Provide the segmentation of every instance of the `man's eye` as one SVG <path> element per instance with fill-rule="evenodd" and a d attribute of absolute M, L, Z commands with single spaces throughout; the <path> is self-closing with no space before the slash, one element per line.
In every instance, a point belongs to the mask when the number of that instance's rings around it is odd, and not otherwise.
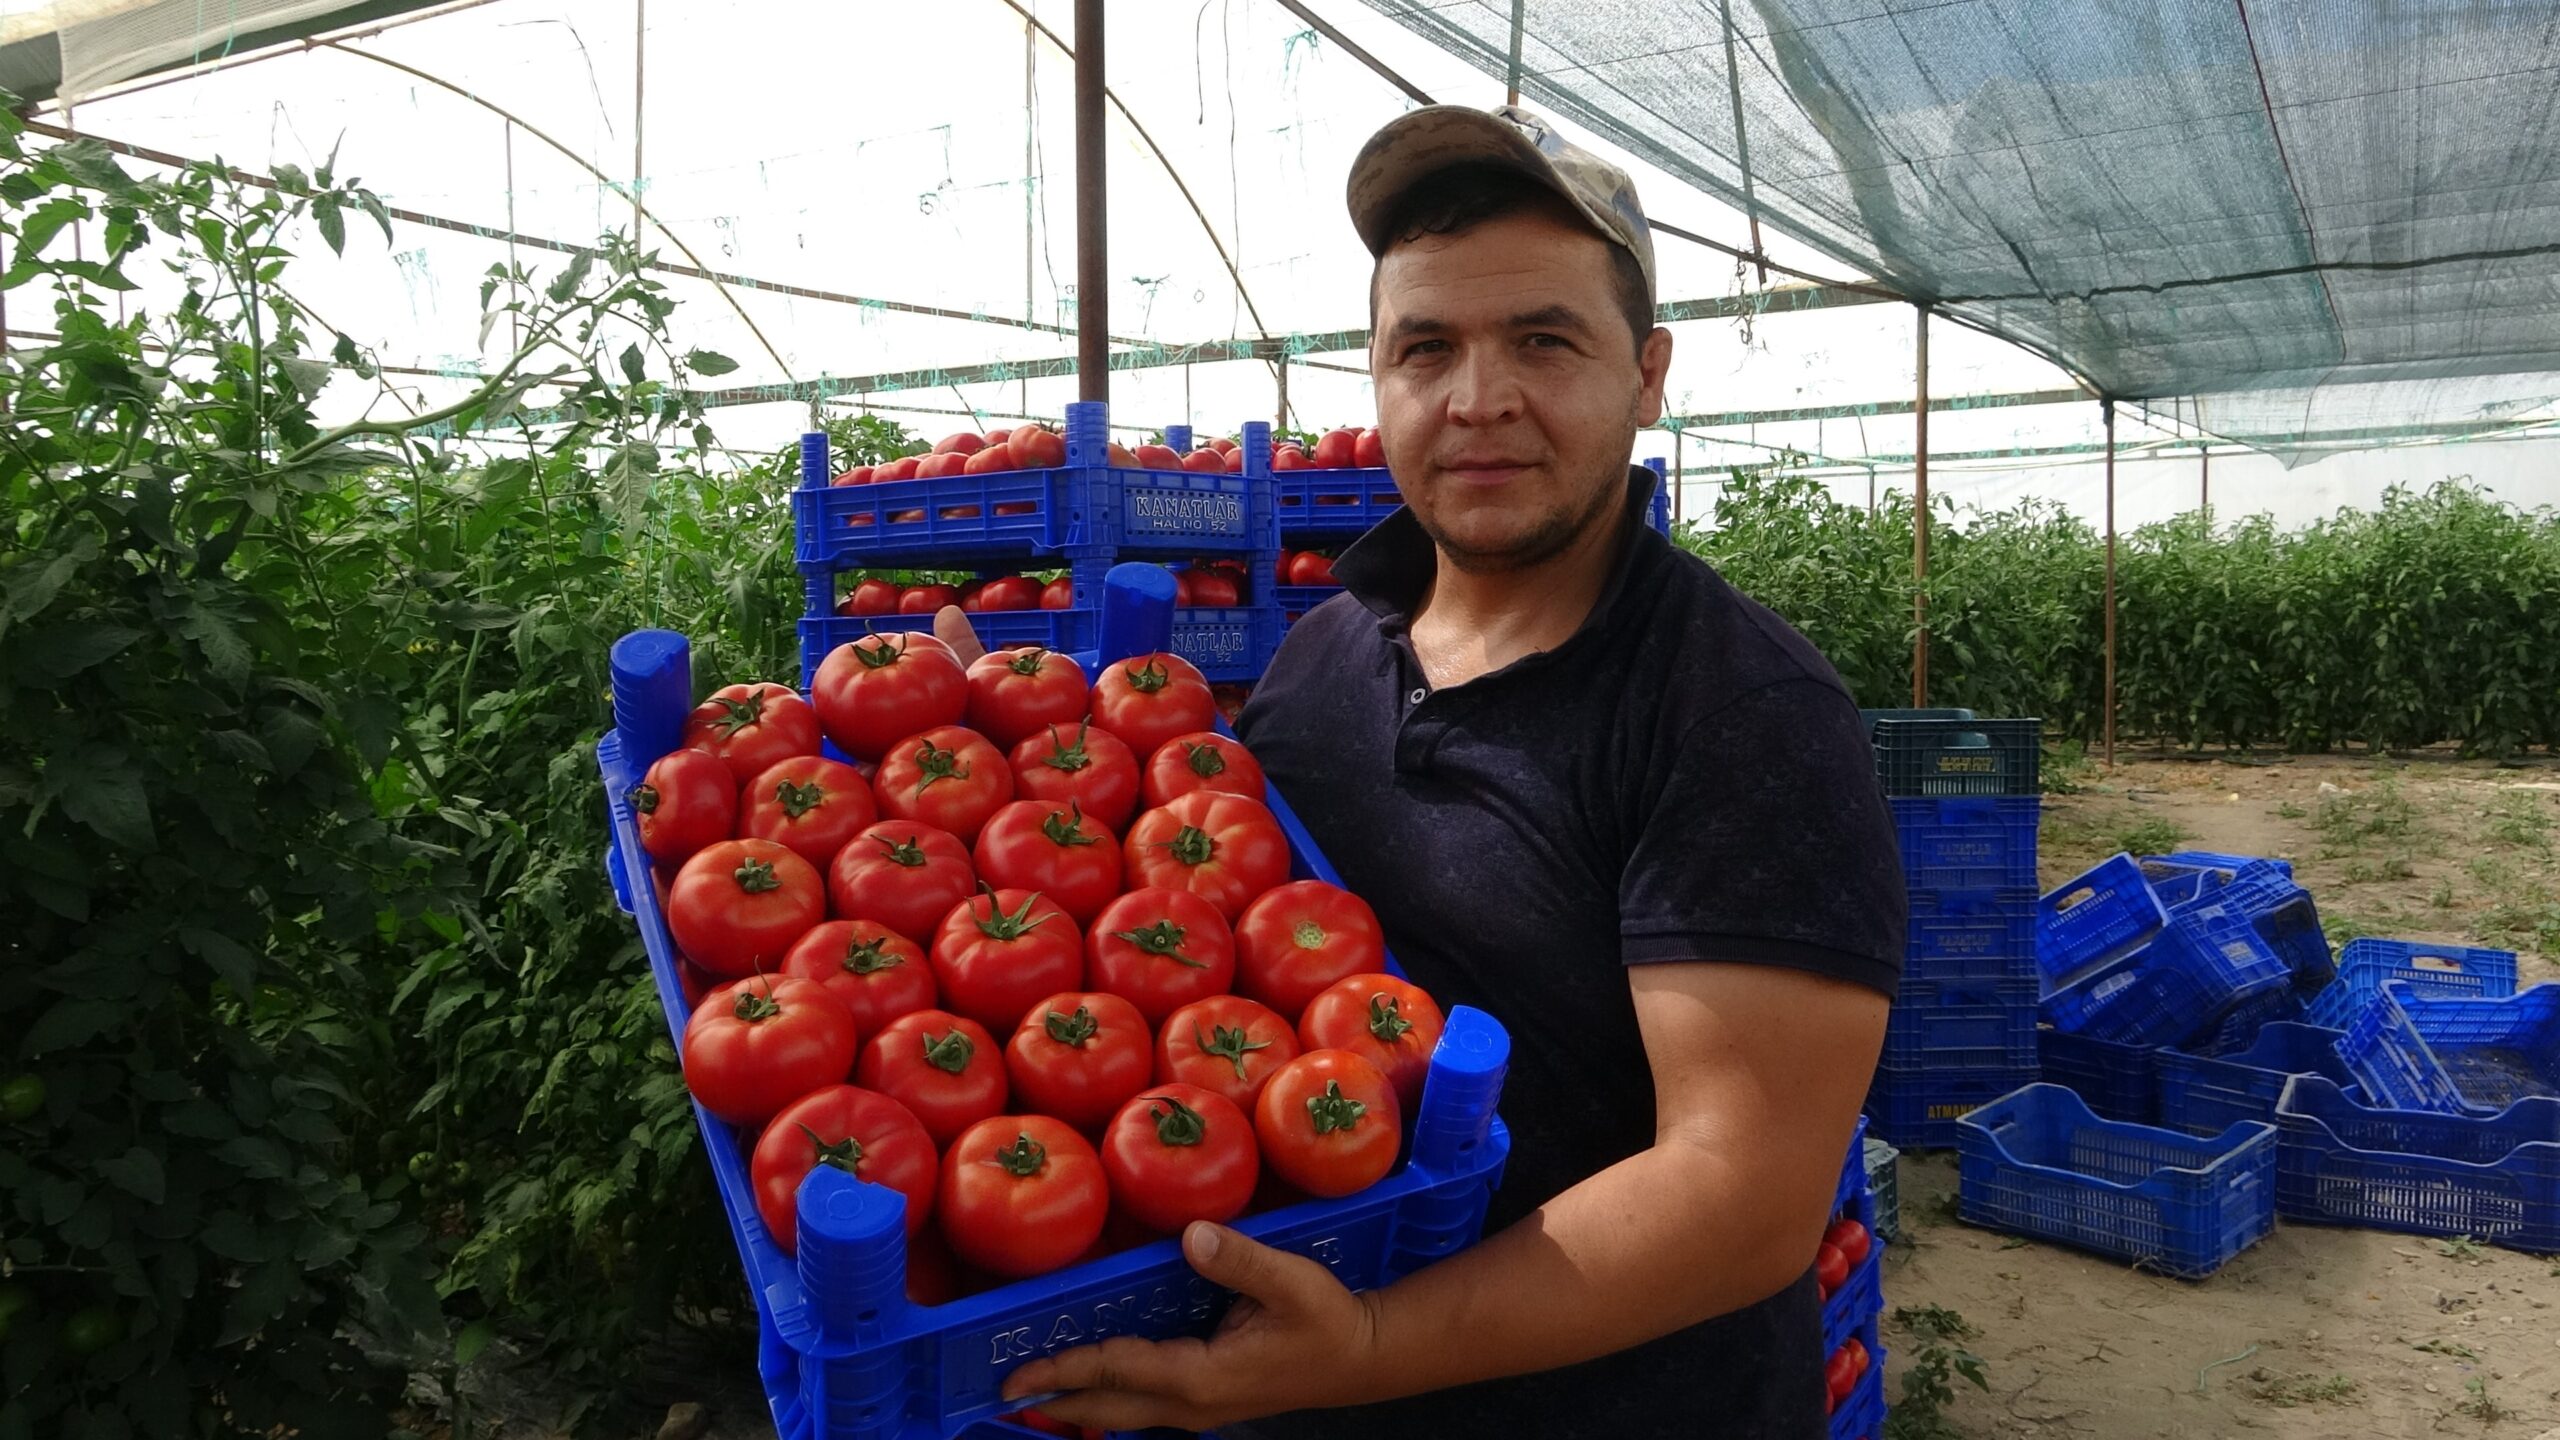
<path fill-rule="evenodd" d="M 1527 343 L 1536 348 L 1565 348 L 1569 343 L 1563 337 L 1549 333 L 1537 333 L 1528 337 Z"/>
<path fill-rule="evenodd" d="M 1403 355 L 1408 358 L 1426 354 L 1436 354 L 1446 350 L 1449 346 L 1445 340 L 1431 339 L 1419 341 L 1407 347 Z"/>

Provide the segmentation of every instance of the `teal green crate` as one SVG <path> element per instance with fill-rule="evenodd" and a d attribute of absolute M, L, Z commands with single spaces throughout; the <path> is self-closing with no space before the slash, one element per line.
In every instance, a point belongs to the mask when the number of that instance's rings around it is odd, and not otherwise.
<path fill-rule="evenodd" d="M 1870 726 L 1878 779 L 1889 797 L 2003 796 L 2032 797 L 2040 795 L 2041 720 L 2036 718 L 1973 718 L 1877 719 Z"/>
<path fill-rule="evenodd" d="M 2542 1255 L 2560 1251 L 2560 1099 L 2534 1096 L 2493 1115 L 2478 1117 L 2375 1108 L 2320 1075 L 2297 1075 L 2289 1081 L 2276 1106 L 2279 1139 L 2278 1214 L 2290 1221 L 2354 1226 L 2426 1235 L 2458 1236 Z"/>

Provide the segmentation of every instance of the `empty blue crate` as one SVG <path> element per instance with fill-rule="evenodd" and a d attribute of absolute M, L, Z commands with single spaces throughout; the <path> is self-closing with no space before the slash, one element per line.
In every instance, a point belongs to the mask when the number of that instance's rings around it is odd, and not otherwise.
<path fill-rule="evenodd" d="M 2431 997 L 2498 998 L 2515 994 L 2517 982 L 2517 956 L 2513 951 L 2366 936 L 2347 942 L 2337 958 L 2338 974 L 2331 984 L 2309 998 L 2307 1016 L 2313 1023 L 2342 1030 L 2389 979 L 2404 981 L 2413 993 Z"/>
<path fill-rule="evenodd" d="M 2176 1278 L 2195 1279 L 2209 1274 L 2273 1229 L 2277 1132 L 2265 1123 L 2241 1123 L 2212 1138 L 2099 1118 L 2070 1089 L 2039 1083 L 1977 1110 L 1959 1123 L 1959 1213 L 1967 1222 L 2112 1255 Z"/>
<path fill-rule="evenodd" d="M 1910 891 L 1906 934 L 1904 974 L 1936 980 L 1967 981 L 2031 981 L 2035 974 L 2035 902 L 2032 890 L 1922 889 Z"/>
<path fill-rule="evenodd" d="M 2401 982 L 2392 982 L 2348 1024 L 2337 1044 L 2338 1055 L 2365 1095 L 2378 1103 L 2409 1111 L 2455 1114 L 2485 1113 L 2467 1102 L 2431 1046 L 2419 1032 L 2400 1001 Z"/>
<path fill-rule="evenodd" d="M 1986 995 L 1957 994 L 1954 1001 L 1930 998 L 1924 983 L 1906 979 L 1889 1016 L 1881 1063 L 1895 1069 L 2033 1069 L 2038 1065 L 2037 1014 L 2030 986 L 2013 985 L 2005 996 L 1995 987 Z"/>
<path fill-rule="evenodd" d="M 2295 1022 L 2275 1022 L 2262 1027 L 2251 1045 L 2227 1054 L 2205 1055 L 2170 1047 L 2157 1053 L 2158 1123 L 2193 1134 L 2217 1134 L 2240 1121 L 2273 1122 L 2277 1100 L 2289 1080 L 2300 1074 L 2317 1075 L 2345 1088 L 2355 1082 L 2335 1049 L 2343 1032 Z"/>
<path fill-rule="evenodd" d="M 2510 997 L 2487 999 L 2445 997 L 2410 992 L 2405 982 L 2394 982 L 2391 993 L 2401 1002 L 2413 1028 L 2433 1052 L 2462 1097 L 2473 1106 L 2500 1107 L 2532 1095 L 2560 1095 L 2560 983 L 2538 984 Z"/>
<path fill-rule="evenodd" d="M 2061 990 L 2128 955 L 2157 936 L 2166 923 L 2166 914 L 2140 866 L 2130 855 L 2120 852 L 2045 894 L 2036 903 L 2035 960 L 2050 989 Z"/>
<path fill-rule="evenodd" d="M 1926 798 L 1898 797 L 1890 799 L 1906 883 L 1913 889 L 1970 889 L 2033 890 L 2036 885 L 2037 830 L 2041 803 L 2037 797 L 1966 796 Z"/>
<path fill-rule="evenodd" d="M 2039 1079 L 2038 1066 L 2031 1064 L 1982 1070 L 1934 1068 L 1910 1069 L 1880 1065 L 1871 1080 L 1865 1110 L 1871 1121 L 1870 1131 L 1902 1150 L 1942 1150 L 1956 1147 L 1958 1120 L 1978 1107 Z"/>
<path fill-rule="evenodd" d="M 2324 928 L 2310 893 L 2292 880 L 2290 871 L 2277 861 L 2255 860 L 2237 870 L 2227 884 L 2210 896 L 2212 902 L 2242 913 L 2287 963 L 2296 992 L 2307 996 L 2328 985 L 2335 975 L 2335 966 Z"/>
<path fill-rule="evenodd" d="M 2177 1044 L 2213 1031 L 2232 1010 L 2272 989 L 2290 986 L 2290 969 L 2244 917 L 2207 902 L 2172 913 L 2158 938 L 2133 954 L 2046 998 L 2043 1017 L 2059 1029 L 2129 1044 Z"/>
<path fill-rule="evenodd" d="M 2276 1107 L 2279 1140 L 2278 1213 L 2288 1220 L 2355 1226 L 2429 1235 L 2463 1236 L 2537 1254 L 2560 1251 L 2560 1099 L 2538 1097 L 2522 1101 L 2491 1117 L 2458 1116 L 2372 1108 L 2321 1076 L 2303 1075 L 2290 1080 Z"/>
<path fill-rule="evenodd" d="M 2033 797 L 2040 795 L 2041 721 L 2036 718 L 2003 719 L 1930 717 L 1922 718 L 1878 718 L 1869 725 L 1879 781 L 1888 797 L 1988 796 Z"/>
<path fill-rule="evenodd" d="M 2225 1012 L 2209 1033 L 2201 1033 L 2185 1042 L 2188 1048 L 2204 1054 L 2215 1055 L 2241 1050 L 2252 1044 L 2267 1024 L 2300 1021 L 2304 1008 L 2300 992 L 2288 986 L 2271 986 L 2243 1000 Z"/>
<path fill-rule="evenodd" d="M 2123 1044 L 2046 1028 L 2039 1030 L 2041 1077 L 2045 1083 L 2061 1085 L 2077 1093 L 2093 1112 L 2106 1119 L 2145 1124 L 2154 1122 L 2157 1103 L 2156 1062 L 2160 1052 L 2157 1047 Z"/>

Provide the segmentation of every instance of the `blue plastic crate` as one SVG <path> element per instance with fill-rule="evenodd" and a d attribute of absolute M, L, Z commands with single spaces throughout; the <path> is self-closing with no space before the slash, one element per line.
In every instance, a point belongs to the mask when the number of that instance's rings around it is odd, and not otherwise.
<path fill-rule="evenodd" d="M 1825 1355 L 1875 1320 L 1881 1309 L 1881 1260 L 1886 1241 L 1874 1237 L 1877 1227 L 1873 1196 L 1867 1182 L 1865 1162 L 1866 1119 L 1862 1116 L 1856 1137 L 1849 1148 L 1832 1214 L 1833 1221 L 1852 1219 L 1867 1227 L 1872 1239 L 1867 1257 L 1851 1267 L 1841 1286 L 1824 1299 L 1822 1307 Z"/>
<path fill-rule="evenodd" d="M 2038 1065 L 2037 1014 L 2031 988 L 2021 986 L 2013 997 L 1980 1004 L 1958 1004 L 1909 1001 L 1899 994 L 1890 1015 L 1880 1063 L 1898 1069 L 2033 1069 Z"/>
<path fill-rule="evenodd" d="M 2355 1082 L 2334 1048 L 2343 1032 L 2296 1022 L 2274 1022 L 2263 1027 L 2248 1047 L 2216 1056 L 2171 1048 L 2157 1052 L 2158 1124 L 2195 1134 L 2220 1134 L 2232 1124 L 2244 1121 L 2273 1123 L 2276 1103 L 2287 1081 L 2297 1074 L 2319 1075 L 2344 1088 Z"/>
<path fill-rule="evenodd" d="M 2029 1065 L 1982 1070 L 1908 1069 L 1880 1065 L 1871 1079 L 1865 1109 L 1872 1123 L 1869 1131 L 1903 1150 L 1951 1149 L 1956 1145 L 1956 1121 L 1974 1109 L 2038 1079 L 2038 1066 Z"/>
<path fill-rule="evenodd" d="M 2039 1031 L 2042 1082 L 2071 1088 L 2099 1117 L 2147 1125 L 2155 1122 L 2157 1106 L 2156 1060 L 2160 1052 L 2157 1047 L 2122 1044 L 2047 1028 Z"/>
<path fill-rule="evenodd" d="M 2484 999 L 2434 996 L 2411 992 L 2404 982 L 2397 982 L 2393 992 L 2419 1036 L 2426 1042 L 2465 1101 L 2476 1107 L 2503 1107 L 2527 1096 L 2560 1094 L 2560 983 L 2538 984 L 2510 997 Z"/>
<path fill-rule="evenodd" d="M 2067 1088 L 2039 1083 L 1977 1110 L 1959 1123 L 1959 1213 L 1968 1222 L 2113 1255 L 2177 1278 L 2200 1279 L 2267 1234 L 2274 1224 L 2276 1132 L 2270 1125 L 2244 1121 L 2211 1138 L 2101 1119 Z"/>
<path fill-rule="evenodd" d="M 1207 1334 L 1231 1298 L 1195 1277 L 1170 1238 L 935 1307 L 914 1305 L 904 1297 L 903 1196 L 822 1166 L 801 1187 L 798 1256 L 784 1256 L 764 1230 L 747 1173 L 746 1136 L 696 1107 L 696 1118 L 758 1311 L 760 1372 L 783 1440 L 939 1440 L 1019 1407 L 996 1399 L 1002 1378 L 1026 1359 L 1114 1335 Z M 1454 1006 L 1435 1054 L 1402 1166 L 1376 1185 L 1344 1200 L 1310 1201 L 1243 1218 L 1235 1228 L 1264 1242 L 1318 1259 L 1356 1290 L 1381 1285 L 1474 1243 L 1510 1148 L 1509 1134 L 1494 1112 L 1510 1054 L 1507 1032 L 1482 1011 Z M 597 746 L 612 832 L 607 862 L 620 900 L 636 919 L 672 1034 L 679 1044 L 688 1015 L 676 959 L 625 796 L 653 759 L 673 746 L 692 692 L 682 637 L 642 631 L 614 648 L 614 728 Z M 1268 797 L 1289 838 L 1299 877 L 1338 880 L 1277 794 Z"/>
<path fill-rule="evenodd" d="M 2270 867 L 2289 880 L 2293 873 L 2291 862 L 2280 858 L 2251 856 L 2196 850 L 2185 850 L 2143 858 L 2146 865 L 2154 863 L 2215 872 L 2221 883 L 2228 883 L 2253 865 Z"/>
<path fill-rule="evenodd" d="M 1906 883 L 1914 889 L 2033 890 L 2036 886 L 2037 831 L 2041 801 L 2035 797 L 1962 796 L 1917 798 L 1897 797 L 1890 800 Z"/>
<path fill-rule="evenodd" d="M 2290 969 L 2243 917 L 2206 902 L 2174 912 L 2156 940 L 2111 966 L 2045 999 L 2044 1017 L 2058 1029 L 2130 1044 L 2177 1044 L 2210 1032 L 2236 1007 L 2290 983 Z"/>
<path fill-rule="evenodd" d="M 1385 467 L 1366 468 L 1308 469 L 1275 472 L 1278 527 L 1284 539 L 1299 536 L 1334 538 L 1362 533 L 1404 504 L 1392 474 Z"/>
<path fill-rule="evenodd" d="M 802 484 L 791 493 L 798 565 L 806 572 L 925 563 L 948 568 L 1067 553 L 1082 548 L 1163 553 L 1276 552 L 1279 545 L 1275 491 L 1268 465 L 1268 425 L 1245 425 L 1246 469 L 1238 474 L 1133 469 L 1107 465 L 1107 410 L 1096 402 L 1068 406 L 1065 467 L 837 487 L 827 483 L 825 455 L 811 468 L 805 457 Z"/>
<path fill-rule="evenodd" d="M 2365 1094 L 2376 1103 L 2412 1111 L 2454 1114 L 2483 1113 L 2468 1103 L 2425 1038 L 2418 1032 L 2400 1001 L 2399 982 L 2391 982 L 2347 1026 L 2337 1044 L 2338 1055 Z"/>
<path fill-rule="evenodd" d="M 2036 905 L 2035 960 L 2050 990 L 2061 990 L 2124 958 L 2156 937 L 2166 924 L 2166 913 L 2139 864 L 2129 854 L 2119 853 L 2041 896 Z"/>
<path fill-rule="evenodd" d="M 2036 718 L 1882 718 L 1870 724 L 1879 782 L 1889 797 L 1986 796 L 2034 797 L 2040 795 L 2041 721 Z"/>
<path fill-rule="evenodd" d="M 1829 1440 L 1882 1440 L 1888 1410 L 1884 1382 L 1887 1354 L 1880 1342 L 1879 1327 L 1871 1322 L 1858 1336 L 1869 1353 L 1870 1365 L 1866 1374 L 1829 1416 Z"/>
<path fill-rule="evenodd" d="M 2238 1003 L 2226 1012 L 2210 1033 L 2190 1038 L 2188 1048 L 2214 1056 L 2248 1048 L 2267 1024 L 2297 1021 L 2303 1016 L 2303 1003 L 2299 991 L 2287 986 L 2273 986 Z"/>
<path fill-rule="evenodd" d="M 1858 1117 L 1849 1149 L 1836 1184 L 1832 1212 L 1835 1218 L 1857 1206 L 1861 1195 L 1868 1189 L 1863 1161 L 1863 1146 L 1868 1137 L 1869 1121 L 1863 1114 Z"/>
<path fill-rule="evenodd" d="M 2275 860 L 2257 860 L 2236 870 L 2226 884 L 2209 896 L 2211 902 L 2244 914 L 2252 925 L 2287 962 L 2297 993 L 2307 996 L 2327 986 L 2337 973 L 2328 941 L 2311 894 L 2291 879 L 2290 871 Z"/>
<path fill-rule="evenodd" d="M 1881 1137 L 1869 1136 L 1864 1143 L 1864 1161 L 1867 1187 L 1875 1218 L 1872 1229 L 1879 1244 L 1889 1244 L 1899 1234 L 1898 1171 L 1899 1150 Z"/>
<path fill-rule="evenodd" d="M 2533 1253 L 2560 1252 L 2560 1098 L 2528 1098 L 2491 1117 L 2472 1117 L 2372 1108 L 2321 1076 L 2301 1075 L 2291 1078 L 2276 1107 L 2279 1138 L 2278 1213 L 2288 1220 L 2355 1226 L 2430 1235 L 2463 1236 Z"/>
<path fill-rule="evenodd" d="M 2034 981 L 2036 899 L 2031 890 L 1963 889 L 1945 890 L 1924 888 L 1910 892 L 1903 974 L 1933 980 Z"/>
<path fill-rule="evenodd" d="M 1234 607 L 1178 607 L 1174 611 L 1170 650 L 1199 667 L 1210 682 L 1250 683 L 1262 677 L 1285 629 L 1277 606 L 1250 605 Z M 1095 608 L 978 612 L 968 616 L 982 643 L 990 648 L 1031 643 L 1070 654 L 1090 650 L 1100 641 L 1100 612 Z M 830 614 L 804 618 L 800 623 L 803 686 L 807 685 L 826 656 L 839 646 L 875 633 L 931 632 L 932 615 L 853 617 Z"/>
<path fill-rule="evenodd" d="M 2349 940 L 2337 957 L 2338 973 L 2333 982 L 2308 1000 L 2308 1018 L 2316 1024 L 2343 1029 L 2388 979 L 2405 982 L 2413 993 L 2433 997 L 2501 998 L 2517 992 L 2517 956 L 2513 951 L 2373 937 Z"/>
<path fill-rule="evenodd" d="M 1322 586 L 1278 585 L 1273 592 L 1274 602 L 1280 610 L 1284 627 L 1293 622 L 1327 600 L 1344 593 L 1342 586 Z"/>

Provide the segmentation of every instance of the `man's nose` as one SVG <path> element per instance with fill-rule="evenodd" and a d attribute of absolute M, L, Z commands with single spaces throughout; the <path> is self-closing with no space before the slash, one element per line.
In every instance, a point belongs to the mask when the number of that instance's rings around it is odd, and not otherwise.
<path fill-rule="evenodd" d="M 1518 419 L 1525 394 L 1516 367 L 1499 347 L 1469 346 L 1462 351 L 1452 381 L 1447 401 L 1449 418 L 1456 423 L 1471 426 L 1493 426 Z"/>

